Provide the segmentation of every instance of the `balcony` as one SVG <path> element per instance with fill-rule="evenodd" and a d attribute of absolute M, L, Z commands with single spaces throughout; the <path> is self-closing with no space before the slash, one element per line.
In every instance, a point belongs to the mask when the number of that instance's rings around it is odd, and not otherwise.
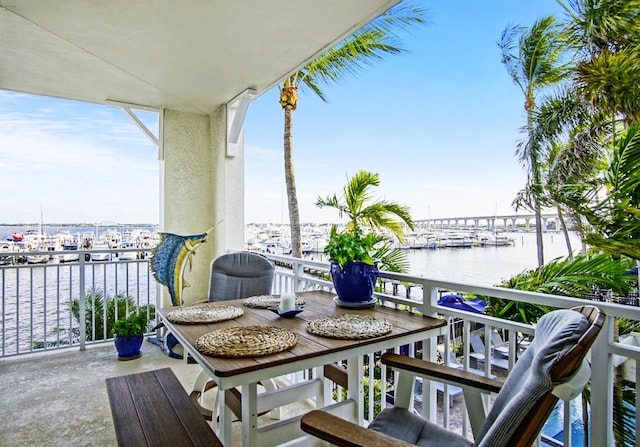
<path fill-rule="evenodd" d="M 198 366 L 164 356 L 157 345 L 145 342 L 142 358 L 128 362 L 118 362 L 111 342 L 93 332 L 89 334 L 70 314 L 67 303 L 75 299 L 82 302 L 90 289 L 106 290 L 108 295 L 123 293 L 132 297 L 136 305 L 157 304 L 160 295 L 150 273 L 148 260 L 142 253 L 130 260 L 114 256 L 112 261 L 86 261 L 82 252 L 79 260 L 67 263 L 27 264 L 0 266 L 0 293 L 3 299 L 0 382 L 4 395 L 0 416 L 4 422 L 0 431 L 0 444 L 9 446 L 28 445 L 116 445 L 104 378 L 170 366 L 186 389 L 190 390 L 200 370 Z M 382 305 L 439 316 L 450 320 L 445 333 L 437 340 L 424 340 L 420 346 L 398 346 L 395 351 L 413 355 L 421 347 L 424 358 L 451 358 L 449 339 L 462 343 L 462 369 L 476 368 L 486 375 L 504 376 L 513 365 L 522 344 L 508 343 L 506 351 L 485 342 L 484 359 L 507 359 L 505 363 L 478 360 L 471 351 L 471 335 L 484 335 L 484 340 L 490 340 L 494 329 L 500 329 L 508 340 L 522 340 L 536 332 L 533 327 L 478 314 L 437 306 L 437 298 L 445 291 L 466 292 L 562 308 L 584 304 L 584 300 L 388 273 L 382 273 L 382 281 L 391 286 L 377 294 Z M 640 356 L 640 348 L 613 341 L 614 321 L 619 316 L 640 321 L 640 308 L 607 302 L 597 302 L 607 315 L 607 322 L 592 351 L 591 402 L 600 402 L 591 409 L 591 427 L 612 427 L 614 361 L 627 357 L 632 382 L 638 383 L 635 363 Z M 470 434 L 461 398 L 452 387 L 445 389 L 417 384 L 414 398 L 416 411 L 461 433 Z M 278 265 L 273 291 L 331 289 L 326 263 L 279 256 L 269 256 Z M 546 439 L 541 445 L 573 445 L 571 424 L 580 405 L 578 400 L 557 414 L 548 434 L 549 438 L 561 433 L 558 439 Z M 375 371 L 384 391 L 392 389 L 393 375 L 376 366 L 379 353 L 372 353 L 365 358 L 367 374 Z M 366 399 L 365 418 L 374 413 L 375 404 L 388 405 L 394 395 L 389 391 L 385 399 L 375 399 L 372 386 Z M 607 430 L 594 430 L 591 434 L 591 445 L 614 445 Z M 311 400 L 284 408 L 285 414 L 301 413 L 314 406 Z M 81 321 L 95 318 L 95 308 L 87 301 L 79 309 Z M 311 373 L 304 371 L 286 378 L 292 382 L 304 379 Z M 334 384 L 334 399 L 341 400 L 340 387 Z M 261 423 L 274 422 L 265 415 Z"/>

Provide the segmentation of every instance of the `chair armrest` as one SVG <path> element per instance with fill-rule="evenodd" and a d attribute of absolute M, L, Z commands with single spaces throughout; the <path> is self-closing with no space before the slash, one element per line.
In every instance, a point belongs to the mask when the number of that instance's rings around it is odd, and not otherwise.
<path fill-rule="evenodd" d="M 370 430 L 320 410 L 312 410 L 301 418 L 300 426 L 303 431 L 339 447 L 415 447 L 414 445 L 401 441 L 397 439 L 372 430 Z"/>
<path fill-rule="evenodd" d="M 444 383 L 477 390 L 481 392 L 489 392 L 498 393 L 502 386 L 501 382 L 466 371 L 460 370 L 424 360 L 413 358 L 392 353 L 384 353 L 381 359 L 383 364 L 387 365 L 399 370 L 403 370 L 425 378 L 431 380 L 435 380 Z"/>

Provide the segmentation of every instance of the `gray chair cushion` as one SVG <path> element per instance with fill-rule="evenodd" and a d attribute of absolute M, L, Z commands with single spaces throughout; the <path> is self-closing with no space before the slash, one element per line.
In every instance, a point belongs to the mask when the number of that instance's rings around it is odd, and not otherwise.
<path fill-rule="evenodd" d="M 509 375 L 495 401 L 474 443 L 437 425 L 428 422 L 404 409 L 396 408 L 383 410 L 369 426 L 369 428 L 422 447 L 439 446 L 467 447 L 472 445 L 486 447 L 503 447 L 538 399 L 558 385 L 550 380 L 550 371 L 553 365 L 573 347 L 590 326 L 588 319 L 578 312 L 570 310 L 557 310 L 547 314 L 539 320 L 534 341 L 517 362 Z"/>
<path fill-rule="evenodd" d="M 220 301 L 244 298 L 256 295 L 263 295 L 271 293 L 274 273 L 274 265 L 267 259 L 259 254 L 244 252 L 238 252 L 219 256 L 211 264 L 208 299 L 210 301 Z"/>
<path fill-rule="evenodd" d="M 368 428 L 421 447 L 437 446 L 458 447 L 470 447 L 472 442 L 457 434 L 431 423 L 416 415 L 404 409 L 396 408 L 387 408 L 380 413 Z"/>
<path fill-rule="evenodd" d="M 545 315 L 538 321 L 534 341 L 517 362 L 509 375 L 495 401 L 479 433 L 474 446 L 503 446 L 523 419 L 541 397 L 555 386 L 550 377 L 550 371 L 554 364 L 573 347 L 590 326 L 588 319 L 578 312 L 570 310 L 556 310 Z"/>

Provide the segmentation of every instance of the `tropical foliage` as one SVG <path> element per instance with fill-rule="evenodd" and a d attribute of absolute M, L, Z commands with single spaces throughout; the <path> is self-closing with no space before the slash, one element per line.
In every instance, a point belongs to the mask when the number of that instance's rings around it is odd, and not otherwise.
<path fill-rule="evenodd" d="M 586 235 L 586 241 L 591 245 L 609 253 L 620 256 L 626 256 L 636 259 L 640 258 L 640 125 L 634 123 L 621 137 L 611 154 L 611 161 L 602 177 L 584 183 L 563 185 L 560 190 L 558 199 L 581 215 L 590 225 L 590 230 Z"/>
<path fill-rule="evenodd" d="M 149 320 L 146 313 L 142 312 L 138 313 L 133 312 L 126 317 L 116 320 L 113 325 L 113 334 L 119 336 L 141 336 L 146 332 Z"/>
<path fill-rule="evenodd" d="M 117 318 L 121 318 L 129 313 L 133 313 L 142 314 L 149 321 L 155 318 L 155 310 L 154 306 L 136 306 L 135 302 L 133 298 L 124 294 L 117 294 L 114 296 L 106 296 L 102 290 L 91 289 L 86 292 L 85 311 L 85 326 L 86 340 L 93 341 L 113 338 L 114 334 L 114 323 Z M 80 324 L 80 306 L 79 299 L 73 299 L 70 304 L 70 310 L 75 320 Z"/>
<path fill-rule="evenodd" d="M 519 26 L 512 26 L 505 28 L 498 42 L 502 55 L 502 61 L 513 82 L 520 88 L 525 98 L 524 107 L 527 115 L 526 140 L 519 145 L 518 152 L 520 159 L 527 169 L 528 177 L 525 194 L 521 194 L 521 200 L 514 202 L 519 206 L 525 206 L 534 211 L 535 215 L 538 256 L 538 265 L 544 264 L 541 214 L 543 205 L 541 195 L 543 157 L 540 146 L 535 138 L 534 116 L 536 105 L 535 99 L 540 90 L 555 84 L 561 80 L 566 72 L 566 66 L 561 63 L 561 51 L 560 28 L 554 17 L 549 16 L 539 20 L 529 29 Z"/>
<path fill-rule="evenodd" d="M 352 232 L 346 232 L 338 233 L 335 226 L 331 228 L 330 239 L 324 252 L 330 259 L 336 262 L 343 268 L 349 262 L 362 262 L 369 265 L 374 265 L 375 262 L 369 253 L 373 251 L 375 244 L 380 241 L 375 234 L 371 233 L 361 238 L 356 234 Z"/>
<path fill-rule="evenodd" d="M 424 9 L 413 6 L 408 2 L 401 2 L 299 70 L 287 77 L 279 87 L 280 93 L 279 102 L 284 111 L 284 155 L 285 175 L 291 236 L 292 256 L 301 257 L 301 242 L 300 221 L 293 160 L 293 113 L 296 109 L 299 101 L 298 90 L 299 86 L 307 88 L 321 99 L 327 100 L 320 86 L 334 84 L 341 81 L 347 76 L 356 76 L 360 71 L 389 54 L 398 54 L 406 51 L 400 45 L 400 32 L 426 23 Z"/>
<path fill-rule="evenodd" d="M 573 258 L 558 258 L 539 267 L 514 276 L 498 285 L 500 287 L 579 298 L 592 294 L 594 290 L 611 290 L 613 293 L 624 296 L 635 288 L 634 277 L 628 275 L 633 264 L 631 260 L 624 258 L 616 259 L 607 254 L 600 253 L 588 256 L 577 256 Z M 487 314 L 501 318 L 531 324 L 535 323 L 540 317 L 554 309 L 539 305 L 490 297 L 482 297 L 487 301 L 488 305 L 486 310 Z"/>
<path fill-rule="evenodd" d="M 330 259 L 338 262 L 341 266 L 350 261 L 361 261 L 373 264 L 373 259 L 380 260 L 381 268 L 391 271 L 400 272 L 407 271 L 409 266 L 406 256 L 401 250 L 392 247 L 384 232 L 390 232 L 401 242 L 405 237 L 405 226 L 413 230 L 414 224 L 408 207 L 384 200 L 373 200 L 371 189 L 380 185 L 380 179 L 378 174 L 361 170 L 348 180 L 341 196 L 334 195 L 323 198 L 317 197 L 316 206 L 321 208 L 328 207 L 338 210 L 340 216 L 348 219 L 346 231 L 338 232 L 336 226 L 332 227 L 329 242 L 325 250 Z"/>

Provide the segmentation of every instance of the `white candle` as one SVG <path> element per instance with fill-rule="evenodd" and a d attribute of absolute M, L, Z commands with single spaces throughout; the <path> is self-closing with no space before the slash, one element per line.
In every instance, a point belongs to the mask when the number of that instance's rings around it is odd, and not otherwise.
<path fill-rule="evenodd" d="M 281 294 L 280 309 L 283 313 L 284 312 L 290 311 L 295 309 L 295 304 L 296 298 L 295 293 L 288 292 L 286 293 Z"/>

